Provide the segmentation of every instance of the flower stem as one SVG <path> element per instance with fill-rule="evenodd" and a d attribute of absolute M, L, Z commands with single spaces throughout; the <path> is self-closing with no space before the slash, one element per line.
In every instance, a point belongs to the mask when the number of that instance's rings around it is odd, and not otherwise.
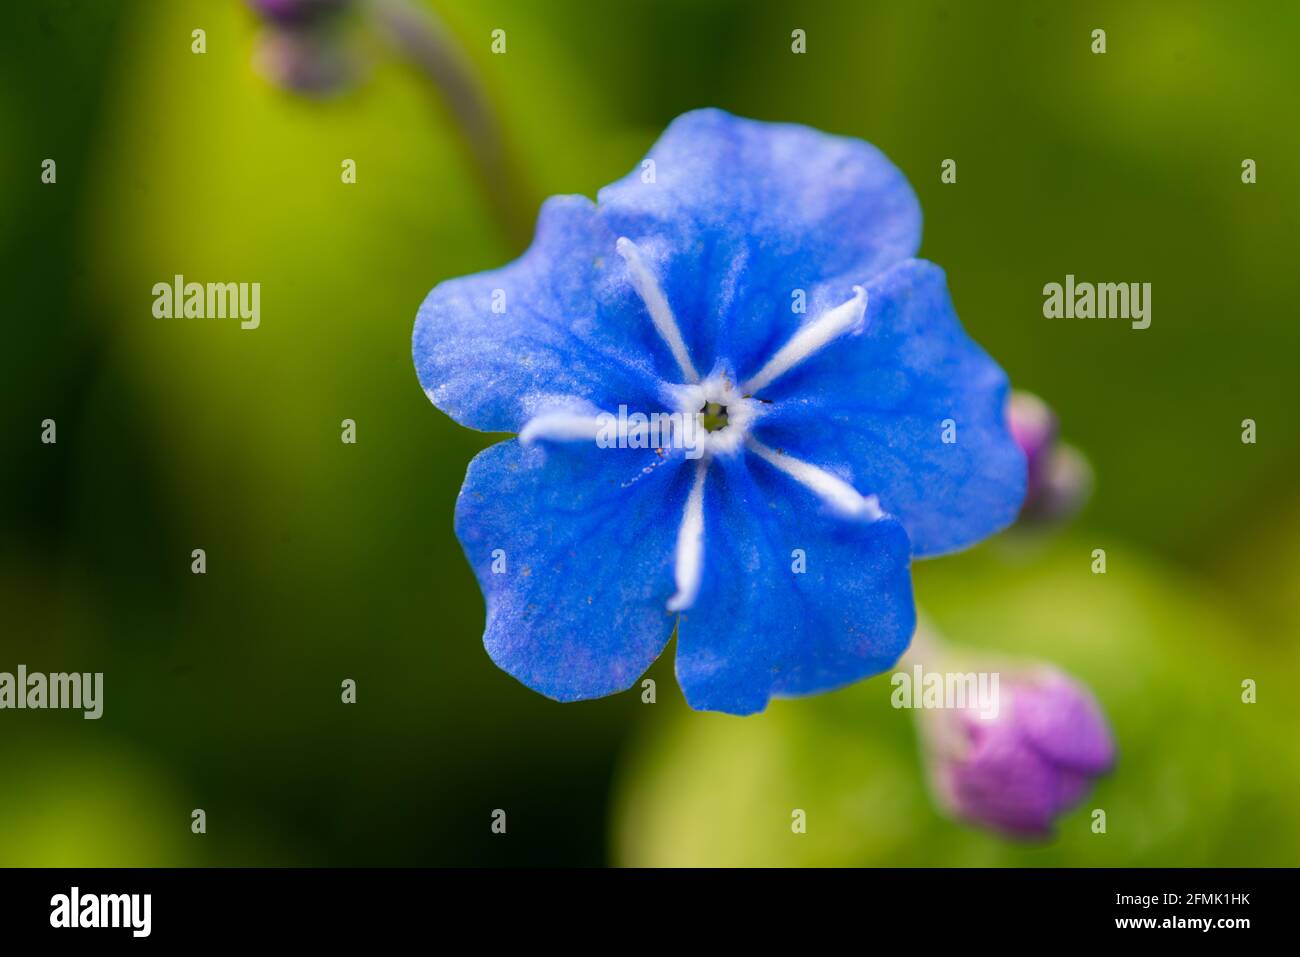
<path fill-rule="evenodd" d="M 450 113 L 462 147 L 495 222 L 509 244 L 520 251 L 527 246 L 531 233 L 531 211 L 535 206 L 518 166 L 512 162 L 506 150 L 500 122 L 470 62 L 444 23 L 430 10 L 417 8 L 407 0 L 369 0 L 367 6 L 377 27 L 407 59 L 427 77 Z"/>

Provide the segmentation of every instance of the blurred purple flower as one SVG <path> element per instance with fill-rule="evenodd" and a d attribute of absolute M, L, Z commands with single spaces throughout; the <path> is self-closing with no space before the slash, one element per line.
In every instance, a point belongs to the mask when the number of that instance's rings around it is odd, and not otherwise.
<path fill-rule="evenodd" d="M 343 10 L 352 4 L 353 0 L 247 0 L 248 6 L 263 19 L 281 25 L 300 25 L 318 21 Z"/>
<path fill-rule="evenodd" d="M 1008 405 L 1008 420 L 1013 438 L 1025 453 L 1028 464 L 1027 492 L 1020 514 L 1021 524 L 1047 524 L 1063 521 L 1077 512 L 1090 496 L 1092 485 L 1092 471 L 1086 459 L 1074 448 L 1060 441 L 1058 421 L 1051 409 L 1038 397 L 1028 392 L 1016 391 Z"/>
<path fill-rule="evenodd" d="M 272 84 L 290 92 L 313 96 L 323 96 L 344 90 L 357 75 L 357 66 L 337 37 L 326 31 L 270 28 L 259 39 L 255 60 L 256 69 Z"/>
<path fill-rule="evenodd" d="M 1096 777 L 1109 771 L 1115 761 L 1115 748 L 1102 711 L 1088 690 L 1063 673 L 1043 664 L 1028 672 L 1002 675 L 998 705 L 993 716 L 982 718 L 979 707 L 925 711 L 921 716 L 921 729 L 937 799 L 953 816 L 1019 839 L 1050 838 L 1055 820 L 1084 798 Z"/>
<path fill-rule="evenodd" d="M 266 24 L 258 39 L 255 66 L 269 82 L 287 91 L 310 96 L 323 96 L 338 92 L 350 85 L 358 73 L 358 66 L 348 49 L 348 38 L 341 26 L 342 14 L 352 6 L 353 0 L 247 0 L 249 6 Z"/>

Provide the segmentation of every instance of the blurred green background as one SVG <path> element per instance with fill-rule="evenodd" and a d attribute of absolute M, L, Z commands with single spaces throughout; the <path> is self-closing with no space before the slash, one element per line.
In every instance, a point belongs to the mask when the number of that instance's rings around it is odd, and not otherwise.
<path fill-rule="evenodd" d="M 410 331 L 418 303 L 438 280 L 500 265 L 521 250 L 496 221 L 446 111 L 423 77 L 365 31 L 352 42 L 364 74 L 335 96 L 311 100 L 277 89 L 251 68 L 260 25 L 236 0 L 6 3 L 0 16 L 0 255 L 5 270 L 0 565 L 0 670 L 105 672 L 105 716 L 95 723 L 74 712 L 0 712 L 0 865 L 111 864 L 1295 864 L 1300 861 L 1300 657 L 1300 458 L 1296 256 L 1300 5 L 1277 3 L 649 2 L 429 0 L 485 87 L 524 185 L 527 221 L 547 194 L 593 192 L 632 168 L 672 116 L 705 104 L 870 139 L 910 176 L 927 218 L 922 254 L 944 266 L 963 322 L 1017 383 L 1044 396 L 1097 470 L 1090 508 L 1059 536 L 994 542 L 917 568 L 917 599 L 951 641 L 1052 659 L 1094 688 L 1116 730 L 1121 764 L 1047 846 L 1017 846 L 941 819 L 926 797 L 908 714 L 889 709 L 887 677 L 744 719 L 689 713 L 672 678 L 670 649 L 652 671 L 660 693 L 559 706 L 494 668 L 481 648 L 482 600 L 450 528 L 453 502 L 468 459 L 493 438 L 462 430 L 428 404 L 411 369 Z M 1041 288 L 1069 272 L 1083 280 L 1152 282 L 1152 325 L 1043 319 Z M 260 281 L 262 326 L 152 318 L 152 285 L 179 273 L 197 281 Z M 1089 807 L 1108 809 L 1108 834 L 1089 833 Z M 207 549 L 208 574 L 190 575 L 190 550 Z M 1108 549 L 1108 575 L 1088 571 L 1094 547 Z M 808 811 L 808 834 L 790 834 L 792 807 Z M 206 809 L 208 834 L 190 834 L 190 809 Z M 958 184 L 940 184 L 942 159 L 958 160 Z M 43 418 L 57 419 L 58 444 L 39 443 Z M 1090 53 L 1090 30 L 1107 29 L 1108 53 Z M 494 808 L 507 809 L 508 835 L 489 833 Z M 342 679 L 357 680 L 358 704 L 340 704 Z M 1245 677 L 1259 682 L 1258 704 L 1239 702 Z M 339 442 L 343 418 L 357 421 L 357 445 Z M 1240 442 L 1245 417 L 1258 420 L 1258 444 Z M 342 159 L 357 161 L 357 184 L 340 184 Z M 39 182 L 44 158 L 57 159 L 57 184 Z M 807 31 L 808 53 L 790 53 L 792 29 Z M 1258 162 L 1258 184 L 1240 182 L 1245 157 Z M 491 54 L 490 32 L 507 30 L 507 53 Z M 196 28 L 206 30 L 207 53 L 190 52 Z"/>

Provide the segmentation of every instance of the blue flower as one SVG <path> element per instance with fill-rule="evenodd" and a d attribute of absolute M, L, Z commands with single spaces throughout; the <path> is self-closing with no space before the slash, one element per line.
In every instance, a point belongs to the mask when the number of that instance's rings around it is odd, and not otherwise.
<path fill-rule="evenodd" d="M 771 696 L 803 695 L 835 688 L 893 667 L 915 628 L 909 560 L 965 548 L 1014 521 L 1025 491 L 1025 458 L 1007 431 L 1005 373 L 961 330 L 940 268 L 915 258 L 922 224 L 918 202 L 904 176 L 875 147 L 795 125 L 763 123 L 703 109 L 675 119 L 638 169 L 597 195 L 553 197 L 543 204 L 533 244 L 519 260 L 499 270 L 443 282 L 428 295 L 416 319 L 412 348 L 421 385 L 436 406 L 469 428 L 519 433 L 474 458 L 457 502 L 456 530 L 486 598 L 486 650 L 499 666 L 531 688 L 562 702 L 609 695 L 634 685 L 677 630 L 676 674 L 691 707 L 746 715 L 763 709 Z"/>

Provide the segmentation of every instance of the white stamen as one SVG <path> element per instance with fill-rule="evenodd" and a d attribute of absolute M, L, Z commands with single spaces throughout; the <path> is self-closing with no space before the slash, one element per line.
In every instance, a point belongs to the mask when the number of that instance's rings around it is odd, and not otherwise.
<path fill-rule="evenodd" d="M 518 441 L 527 446 L 540 439 L 559 441 L 595 440 L 601 431 L 601 421 L 597 416 L 567 411 L 553 411 L 536 415 L 525 424 L 518 434 Z"/>
<path fill-rule="evenodd" d="M 689 382 L 699 381 L 699 376 L 692 363 L 682 335 L 666 298 L 656 278 L 644 261 L 637 246 L 626 237 L 620 237 L 616 243 L 616 248 L 627 264 L 633 286 L 645 305 L 658 332 L 670 349 L 682 372 Z"/>
<path fill-rule="evenodd" d="M 810 357 L 834 339 L 856 326 L 864 316 L 867 304 L 867 292 L 860 286 L 854 286 L 854 296 L 846 302 L 823 313 L 820 317 L 802 326 L 742 388 L 747 393 L 752 394 L 770 383 L 790 369 Z"/>
<path fill-rule="evenodd" d="M 863 496 L 848 483 L 824 469 L 772 449 L 749 436 L 746 441 L 747 446 L 762 458 L 814 492 L 836 511 L 846 516 L 874 521 L 884 517 L 877 495 Z"/>
<path fill-rule="evenodd" d="M 676 544 L 675 565 L 675 580 L 678 592 L 667 602 L 667 610 L 674 612 L 685 610 L 693 604 L 697 596 L 703 571 L 704 531 L 703 495 L 708 460 L 703 458 L 696 466 L 694 482 L 687 501 Z"/>

